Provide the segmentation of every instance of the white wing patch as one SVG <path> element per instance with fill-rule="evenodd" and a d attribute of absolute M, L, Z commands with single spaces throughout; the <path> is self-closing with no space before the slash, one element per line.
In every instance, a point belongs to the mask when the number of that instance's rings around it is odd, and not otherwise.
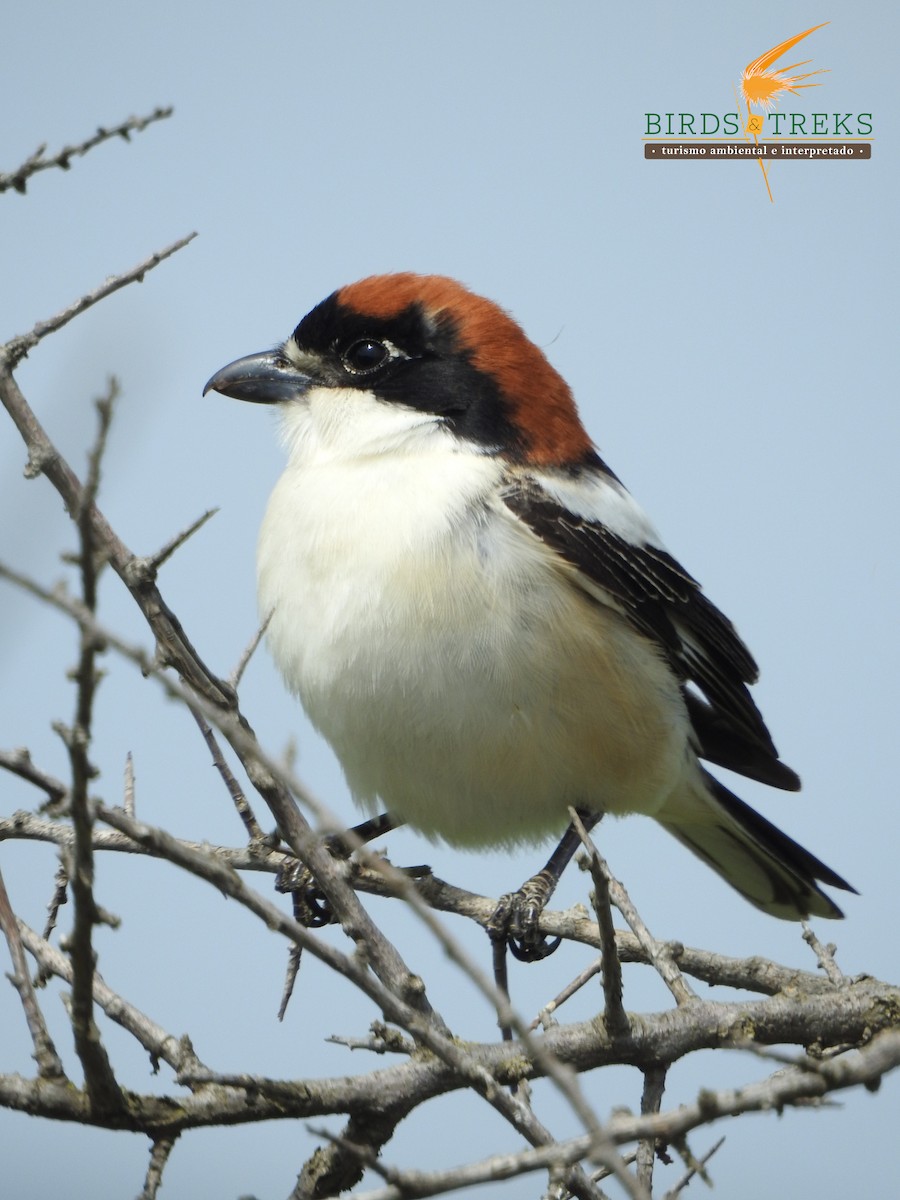
<path fill-rule="evenodd" d="M 529 472 L 550 497 L 574 515 L 606 526 L 611 531 L 631 544 L 640 547 L 648 545 L 660 549 L 665 548 L 661 538 L 645 513 L 626 489 L 615 480 L 598 472 L 577 477 L 568 477 L 559 473 L 534 471 Z"/>

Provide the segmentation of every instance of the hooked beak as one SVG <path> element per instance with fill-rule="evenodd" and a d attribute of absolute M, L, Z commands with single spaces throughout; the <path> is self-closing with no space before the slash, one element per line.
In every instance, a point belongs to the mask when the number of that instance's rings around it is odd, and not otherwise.
<path fill-rule="evenodd" d="M 302 397 L 315 383 L 314 379 L 285 361 L 284 357 L 275 351 L 265 351 L 240 358 L 219 370 L 205 385 L 203 394 L 214 391 L 236 399 L 257 403 L 281 403 Z"/>

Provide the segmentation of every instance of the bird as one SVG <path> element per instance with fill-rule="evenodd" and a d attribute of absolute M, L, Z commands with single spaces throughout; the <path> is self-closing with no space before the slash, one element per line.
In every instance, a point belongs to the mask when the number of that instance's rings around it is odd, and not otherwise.
<path fill-rule="evenodd" d="M 757 665 L 735 628 L 667 549 L 641 507 L 601 457 L 580 418 L 571 389 L 546 356 L 505 309 L 446 276 L 400 272 L 367 277 L 338 289 L 310 311 L 280 346 L 240 358 L 215 373 L 203 391 L 277 407 L 288 463 L 267 504 L 257 551 L 258 600 L 269 621 L 266 641 L 285 682 L 339 758 L 354 802 L 370 813 L 385 805 L 391 819 L 457 848 L 516 847 L 559 835 L 574 808 L 589 829 L 603 815 L 643 814 L 655 820 L 759 910 L 787 920 L 844 915 L 820 885 L 856 892 L 843 878 L 727 789 L 705 763 L 790 792 L 800 788 L 799 776 L 782 761 L 748 687 L 758 679 Z M 501 901 L 489 931 L 518 945 L 523 958 L 550 952 L 536 930 L 540 913 L 579 842 L 571 824 L 545 869 Z"/>

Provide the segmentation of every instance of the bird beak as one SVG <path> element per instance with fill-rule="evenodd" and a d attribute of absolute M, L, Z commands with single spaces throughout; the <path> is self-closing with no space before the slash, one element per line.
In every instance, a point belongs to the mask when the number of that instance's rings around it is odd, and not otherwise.
<path fill-rule="evenodd" d="M 266 351 L 241 358 L 220 369 L 205 385 L 203 394 L 214 391 L 236 399 L 257 403 L 280 403 L 300 398 L 314 385 L 315 380 L 287 362 L 281 354 L 275 351 Z"/>

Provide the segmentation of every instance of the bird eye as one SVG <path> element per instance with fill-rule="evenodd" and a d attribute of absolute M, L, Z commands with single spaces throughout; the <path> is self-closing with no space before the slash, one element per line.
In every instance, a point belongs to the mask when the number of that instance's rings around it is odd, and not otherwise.
<path fill-rule="evenodd" d="M 389 347 L 378 340 L 367 338 L 362 338 L 352 343 L 342 354 L 342 363 L 347 370 L 354 374 L 364 374 L 372 372 L 385 364 L 391 356 Z"/>

